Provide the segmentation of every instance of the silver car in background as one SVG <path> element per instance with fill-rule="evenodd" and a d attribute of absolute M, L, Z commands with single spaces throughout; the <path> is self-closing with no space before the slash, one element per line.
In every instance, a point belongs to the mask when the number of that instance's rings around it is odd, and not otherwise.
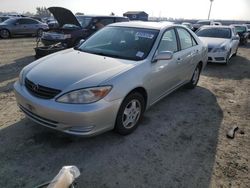
<path fill-rule="evenodd" d="M 21 71 L 19 79 L 14 85 L 15 93 L 18 105 L 27 117 L 40 124 L 69 134 L 87 136 L 92 136 L 110 130 L 114 129 L 119 133 L 125 135 L 130 133 L 135 130 L 142 117 L 144 111 L 161 99 L 181 86 L 186 85 L 190 88 L 194 88 L 198 82 L 200 73 L 205 66 L 207 61 L 207 48 L 192 31 L 183 26 L 175 25 L 168 25 L 160 23 L 142 22 L 125 22 L 123 23 L 116 23 L 105 27 L 93 35 L 78 47 L 74 49 L 65 50 L 42 58 L 28 65 Z"/>
<path fill-rule="evenodd" d="M 46 24 L 34 19 L 26 17 L 12 17 L 14 18 L 10 18 L 1 23 L 0 24 L 0 37 L 5 39 L 15 35 L 30 35 L 41 36 L 43 31 L 44 31 L 49 29 L 47 24 Z"/>
<path fill-rule="evenodd" d="M 236 56 L 238 48 L 240 39 L 236 32 L 234 27 L 228 26 L 202 26 L 196 33 L 201 40 L 208 45 L 208 62 L 222 63 L 227 64 L 232 56 Z"/>

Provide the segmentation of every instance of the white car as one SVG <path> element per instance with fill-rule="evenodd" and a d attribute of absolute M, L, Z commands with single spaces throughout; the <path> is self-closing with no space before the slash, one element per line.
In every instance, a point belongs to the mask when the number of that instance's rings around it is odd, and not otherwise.
<path fill-rule="evenodd" d="M 228 26 L 202 26 L 196 33 L 200 39 L 202 41 L 206 44 L 208 45 L 208 62 L 223 63 L 227 64 L 232 56 L 236 55 L 237 53 L 240 38 L 236 32 L 234 27 Z"/>

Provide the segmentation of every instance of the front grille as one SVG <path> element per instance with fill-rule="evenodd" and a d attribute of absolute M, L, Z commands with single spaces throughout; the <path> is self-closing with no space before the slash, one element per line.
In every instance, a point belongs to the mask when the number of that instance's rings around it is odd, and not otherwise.
<path fill-rule="evenodd" d="M 226 59 L 223 57 L 215 57 L 215 60 L 218 61 L 224 61 Z"/>
<path fill-rule="evenodd" d="M 53 98 L 61 92 L 61 90 L 50 88 L 36 84 L 26 78 L 25 81 L 25 85 L 28 91 L 33 95 L 37 97 L 47 99 L 51 99 Z"/>

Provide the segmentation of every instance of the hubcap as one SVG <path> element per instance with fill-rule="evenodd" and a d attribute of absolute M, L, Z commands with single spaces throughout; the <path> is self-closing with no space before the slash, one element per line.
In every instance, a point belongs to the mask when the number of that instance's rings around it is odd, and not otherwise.
<path fill-rule="evenodd" d="M 10 35 L 9 34 L 7 30 L 2 30 L 1 32 L 1 36 L 2 38 L 6 38 Z"/>
<path fill-rule="evenodd" d="M 200 69 L 199 68 L 198 66 L 195 70 L 193 77 L 193 84 L 196 84 L 198 82 Z"/>
<path fill-rule="evenodd" d="M 133 99 L 135 100 L 130 101 L 125 108 L 124 111 L 122 119 L 123 126 L 128 129 L 134 127 L 138 121 L 140 117 L 141 113 L 141 104 L 137 99 Z"/>

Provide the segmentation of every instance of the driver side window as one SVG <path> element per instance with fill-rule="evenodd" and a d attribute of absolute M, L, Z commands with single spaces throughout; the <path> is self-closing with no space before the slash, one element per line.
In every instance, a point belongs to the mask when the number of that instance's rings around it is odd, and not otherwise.
<path fill-rule="evenodd" d="M 160 42 L 160 44 L 158 48 L 158 53 L 165 51 L 177 52 L 178 50 L 176 36 L 174 29 L 171 29 L 169 30 L 164 33 Z"/>

